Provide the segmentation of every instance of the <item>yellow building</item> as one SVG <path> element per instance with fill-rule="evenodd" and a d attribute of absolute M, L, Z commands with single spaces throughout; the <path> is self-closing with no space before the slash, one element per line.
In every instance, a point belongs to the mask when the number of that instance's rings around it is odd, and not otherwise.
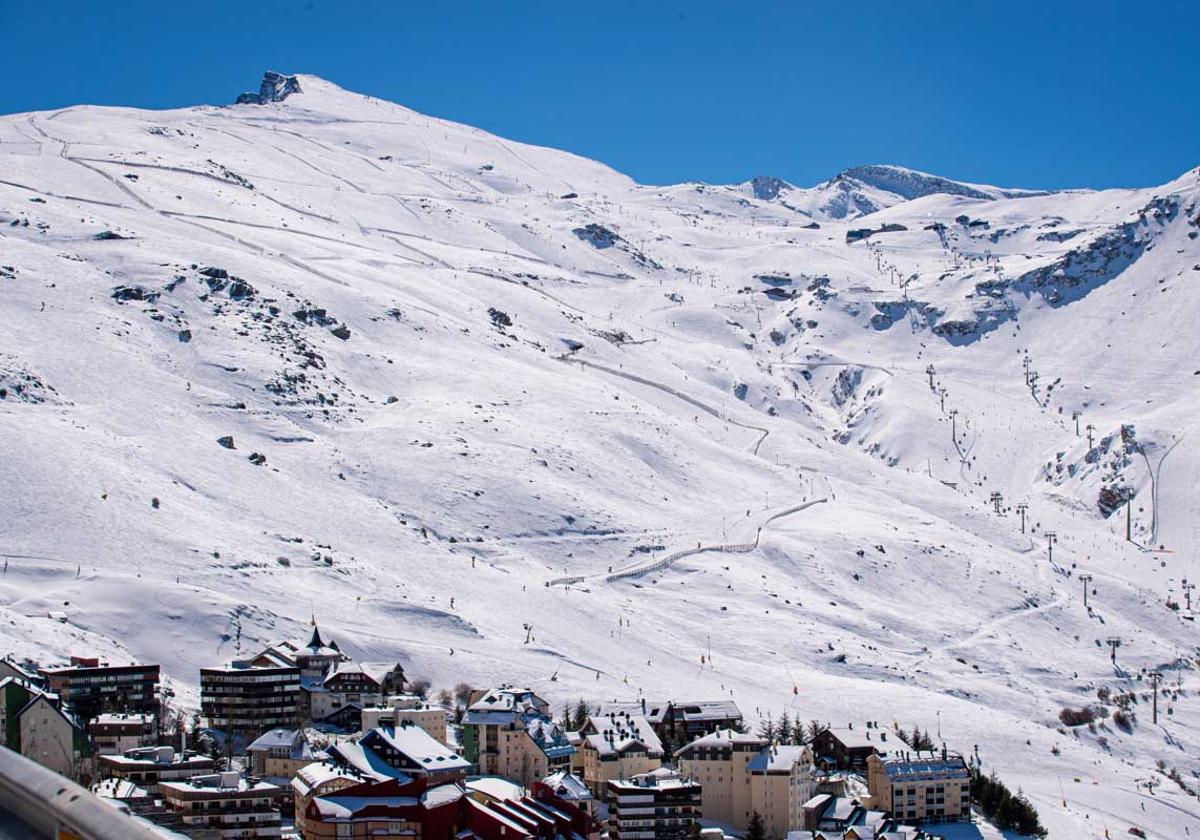
<path fill-rule="evenodd" d="M 753 813 L 760 814 L 767 837 L 782 838 L 791 830 L 800 828 L 803 822 L 803 805 L 816 793 L 817 785 L 812 776 L 812 758 L 804 747 L 795 745 L 772 745 L 766 739 L 725 729 L 697 739 L 675 753 L 676 764 L 681 774 L 699 782 L 702 789 L 702 812 L 705 819 L 720 822 L 742 832 L 746 829 Z"/>
<path fill-rule="evenodd" d="M 954 821 L 968 817 L 970 812 L 970 771 L 961 755 L 947 752 L 944 748 L 940 751 L 905 751 L 892 758 L 869 757 L 867 761 L 870 807 L 890 813 L 894 818 L 907 822 Z"/>
<path fill-rule="evenodd" d="M 609 781 L 629 779 L 635 776 L 649 773 L 662 766 L 663 750 L 662 743 L 646 717 L 621 711 L 599 716 L 592 716 L 579 731 L 581 762 L 584 781 L 594 796 L 601 798 L 607 795 Z"/>

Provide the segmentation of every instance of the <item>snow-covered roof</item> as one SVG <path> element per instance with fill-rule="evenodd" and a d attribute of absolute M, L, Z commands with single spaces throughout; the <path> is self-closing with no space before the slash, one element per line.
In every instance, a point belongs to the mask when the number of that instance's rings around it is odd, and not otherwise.
<path fill-rule="evenodd" d="M 749 760 L 748 770 L 753 773 L 766 773 L 789 772 L 798 764 L 805 764 L 806 747 L 797 745 L 773 745 L 766 747 Z"/>
<path fill-rule="evenodd" d="M 674 755 L 679 756 L 689 751 L 699 748 L 706 748 L 711 749 L 732 747 L 734 744 L 755 747 L 765 747 L 769 743 L 766 739 L 747 733 L 740 733 L 731 729 L 720 729 L 711 733 L 698 737 L 677 751 Z"/>
<path fill-rule="evenodd" d="M 420 797 L 421 804 L 429 808 L 438 807 L 456 802 L 465 795 L 464 789 L 457 784 L 452 783 L 433 786 L 424 791 Z"/>
<path fill-rule="evenodd" d="M 574 801 L 585 801 L 593 798 L 589 789 L 582 779 L 567 771 L 559 771 L 545 777 L 542 781 L 554 791 L 562 799 Z"/>
<path fill-rule="evenodd" d="M 481 776 L 468 779 L 464 784 L 468 789 L 476 791 L 491 799 L 502 801 L 514 799 L 519 799 L 525 795 L 525 790 L 521 785 L 499 776 Z"/>
<path fill-rule="evenodd" d="M 145 726 L 153 723 L 155 715 L 151 713 L 120 713 L 102 713 L 92 719 L 92 723 L 99 726 L 132 725 Z"/>
<path fill-rule="evenodd" d="M 607 715 L 589 717 L 587 729 L 593 733 L 586 736 L 585 740 L 589 748 L 594 750 L 602 756 L 618 755 L 631 749 L 640 747 L 652 755 L 661 755 L 663 748 L 661 741 L 648 720 L 640 715 L 613 712 Z"/>
<path fill-rule="evenodd" d="M 402 724 L 398 726 L 383 725 L 363 735 L 363 741 L 373 736 L 378 738 L 419 766 L 430 771 L 467 770 L 473 767 L 472 763 L 434 738 L 419 726 Z"/>
<path fill-rule="evenodd" d="M 275 749 L 289 749 L 289 759 L 314 761 L 324 754 L 312 748 L 303 730 L 280 728 L 270 730 L 251 743 L 247 748 L 247 752 L 269 751 Z"/>
<path fill-rule="evenodd" d="M 632 789 L 641 788 L 667 789 L 685 787 L 694 785 L 699 788 L 699 783 L 681 777 L 679 773 L 666 767 L 662 767 L 644 774 L 639 774 L 628 780 L 617 780 L 610 783 L 620 787 Z"/>
<path fill-rule="evenodd" d="M 126 779 L 110 778 L 96 783 L 92 787 L 92 792 L 99 797 L 118 800 L 147 798 L 149 795 L 145 789 Z"/>
<path fill-rule="evenodd" d="M 410 796 L 339 796 L 337 793 L 313 798 L 312 803 L 323 817 L 347 819 L 351 818 L 366 808 L 393 808 L 414 807 L 419 804 L 418 798 Z"/>
<path fill-rule="evenodd" d="M 907 758 L 894 757 L 882 759 L 883 768 L 890 780 L 897 781 L 913 781 L 933 779 L 968 778 L 970 773 L 962 756 L 950 752 L 944 756 L 938 752 L 926 751 L 907 754 Z"/>
<path fill-rule="evenodd" d="M 412 777 L 407 773 L 390 765 L 372 750 L 363 747 L 361 743 L 352 741 L 339 743 L 328 748 L 330 758 L 343 763 L 375 781 L 385 781 L 391 779 L 409 781 Z"/>
<path fill-rule="evenodd" d="M 297 729 L 278 728 L 267 731 L 247 747 L 247 751 L 257 751 L 283 747 L 291 748 L 296 743 L 304 737 L 302 731 Z"/>
<path fill-rule="evenodd" d="M 365 780 L 362 774 L 331 762 L 311 763 L 301 768 L 292 779 L 291 786 L 296 793 L 302 796 L 307 795 L 316 788 L 328 782 L 338 779 L 342 779 L 352 783 L 357 783 Z"/>
<path fill-rule="evenodd" d="M 870 733 L 874 730 L 864 729 L 856 729 L 845 727 L 833 727 L 825 731 L 827 731 L 848 749 L 862 749 L 871 748 L 880 749 L 885 743 L 877 738 L 873 739 Z"/>

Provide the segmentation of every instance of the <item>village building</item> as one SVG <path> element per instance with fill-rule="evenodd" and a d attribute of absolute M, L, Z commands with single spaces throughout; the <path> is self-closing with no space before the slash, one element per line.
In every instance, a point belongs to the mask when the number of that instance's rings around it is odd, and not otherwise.
<path fill-rule="evenodd" d="M 577 756 L 581 755 L 583 779 L 594 796 L 603 797 L 607 795 L 607 782 L 613 779 L 625 779 L 651 772 L 662 766 L 663 746 L 657 734 L 646 718 L 623 711 L 589 717 L 579 732 L 580 746 Z"/>
<path fill-rule="evenodd" d="M 63 703 L 70 707 L 78 721 L 86 724 L 103 712 L 119 712 L 157 714 L 160 666 L 133 664 L 122 666 L 111 666 L 93 658 L 70 657 L 71 666 L 43 669 L 39 672 L 45 680 L 49 691 L 57 694 Z"/>
<path fill-rule="evenodd" d="M 410 723 L 373 728 L 356 740 L 334 744 L 328 750 L 328 760 L 302 768 L 290 783 L 295 797 L 295 825 L 304 838 L 354 838 L 419 840 L 426 838 L 449 840 L 477 824 L 462 785 L 473 765 L 418 726 Z M 496 840 L 519 840 L 525 833 L 514 829 L 506 834 L 496 829 Z M 496 824 L 496 820 L 486 817 L 489 825 Z"/>
<path fill-rule="evenodd" d="M 308 640 L 288 640 L 272 642 L 250 662 L 257 667 L 296 667 L 299 672 L 301 722 L 328 723 L 349 731 L 361 728 L 361 713 L 365 707 L 381 705 L 384 696 L 403 690 L 405 679 L 403 668 L 399 665 L 355 663 L 339 647 L 335 640 L 324 638 L 315 622 Z"/>
<path fill-rule="evenodd" d="M 400 694 L 387 697 L 387 705 L 369 707 L 362 709 L 361 728 L 364 731 L 383 725 L 397 726 L 406 723 L 415 724 L 443 744 L 449 745 L 448 727 L 451 719 L 449 710 L 442 706 L 431 704 L 415 695 L 407 694 Z"/>
<path fill-rule="evenodd" d="M 609 780 L 607 799 L 609 804 L 608 833 L 609 840 L 689 840 L 698 829 L 702 813 L 702 792 L 700 783 L 682 778 L 679 774 L 665 767 L 627 780 Z"/>
<path fill-rule="evenodd" d="M 46 691 L 45 681 L 39 673 L 35 663 L 19 663 L 10 657 L 2 657 L 0 661 L 0 680 L 10 677 L 20 680 Z"/>
<path fill-rule="evenodd" d="M 297 728 L 302 722 L 300 687 L 300 669 L 293 664 L 255 665 L 249 661 L 242 660 L 226 665 L 200 669 L 201 713 L 211 727 L 232 736 L 252 739 L 266 731 L 277 728 Z"/>
<path fill-rule="evenodd" d="M 568 741 L 565 732 L 551 717 L 549 704 L 530 690 L 502 687 L 487 691 L 475 692 L 462 720 L 463 734 L 463 751 L 466 758 L 476 764 L 481 774 L 503 776 L 529 787 L 535 781 L 557 770 L 569 770 L 575 749 Z"/>
<path fill-rule="evenodd" d="M 309 803 L 316 798 L 362 784 L 366 777 L 354 768 L 339 765 L 329 760 L 307 765 L 296 772 L 290 784 L 293 799 L 294 825 L 297 832 L 301 837 L 308 837 L 304 817 Z"/>
<path fill-rule="evenodd" d="M 158 741 L 157 720 L 155 714 L 115 712 L 117 713 L 102 713 L 88 723 L 87 730 L 98 755 L 118 755 L 135 748 L 155 745 Z"/>
<path fill-rule="evenodd" d="M 220 838 L 277 838 L 281 836 L 281 818 L 275 803 L 280 791 L 278 786 L 246 777 L 234 771 L 192 777 L 186 780 L 159 782 L 158 793 L 167 809 L 179 815 L 186 829 L 216 829 Z"/>
<path fill-rule="evenodd" d="M 413 777 L 427 779 L 430 784 L 435 784 L 461 780 L 474 766 L 472 762 L 434 738 L 415 724 L 402 724 L 395 727 L 381 726 L 366 732 L 355 742 L 342 742 L 331 747 L 328 752 L 332 758 L 365 769 L 359 756 L 367 756 L 371 769 L 377 768 L 380 762 L 397 772 Z"/>
<path fill-rule="evenodd" d="M 872 755 L 887 755 L 887 734 L 885 730 L 867 728 L 857 729 L 851 727 L 826 728 L 817 734 L 810 745 L 815 761 L 823 768 L 844 771 L 851 771 L 861 774 L 866 772 L 868 758 Z"/>
<path fill-rule="evenodd" d="M 176 752 L 171 746 L 156 746 L 129 750 L 120 755 L 102 755 L 97 758 L 97 772 L 103 778 L 129 782 L 142 788 L 152 795 L 158 793 L 158 783 L 168 781 L 182 781 L 198 775 L 211 774 L 215 768 L 215 762 L 212 757 L 189 752 Z"/>
<path fill-rule="evenodd" d="M 70 778 L 79 778 L 81 764 L 90 753 L 90 746 L 83 731 L 70 711 L 65 709 L 58 695 L 41 689 L 23 678 L 7 676 L 0 679 L 0 744 Z"/>
<path fill-rule="evenodd" d="M 300 769 L 325 757 L 323 752 L 312 748 L 303 729 L 281 729 L 270 729 L 247 747 L 248 772 L 254 776 L 289 782 Z"/>
<path fill-rule="evenodd" d="M 905 751 L 890 759 L 872 755 L 868 760 L 867 782 L 870 793 L 869 802 L 871 807 L 888 813 L 895 818 L 909 823 L 955 821 L 970 817 L 970 771 L 961 754 L 947 752 L 944 747 L 941 751 Z"/>
<path fill-rule="evenodd" d="M 68 778 L 76 779 L 80 777 L 80 762 L 88 753 L 85 736 L 74 718 L 64 710 L 61 703 L 55 695 L 38 691 L 17 714 L 19 729 L 19 753 Z"/>
<path fill-rule="evenodd" d="M 698 738 L 675 753 L 676 765 L 683 776 L 695 779 L 701 784 L 703 816 L 742 831 L 747 828 L 754 813 L 759 813 L 768 837 L 781 837 L 789 831 L 801 827 L 803 820 L 803 806 L 817 791 L 810 752 L 805 747 L 797 745 L 773 745 L 766 739 L 729 730 L 722 730 Z"/>
<path fill-rule="evenodd" d="M 664 701 L 653 702 L 643 699 L 639 701 L 617 701 L 600 704 L 598 713 L 602 716 L 614 712 L 627 712 L 645 717 L 655 730 L 666 750 L 670 752 L 704 735 L 723 729 L 731 729 L 741 731 L 744 727 L 743 715 L 735 702 L 730 700 Z"/>
<path fill-rule="evenodd" d="M 598 798 L 594 796 L 582 778 L 570 772 L 564 771 L 558 771 L 547 776 L 539 782 L 535 784 L 535 788 L 539 785 L 546 787 L 557 797 L 571 803 L 576 807 L 593 817 L 597 817 L 599 813 Z"/>

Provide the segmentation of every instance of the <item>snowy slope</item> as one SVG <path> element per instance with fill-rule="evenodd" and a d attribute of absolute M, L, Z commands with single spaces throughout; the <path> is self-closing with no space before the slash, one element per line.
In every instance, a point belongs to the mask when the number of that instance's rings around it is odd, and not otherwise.
<path fill-rule="evenodd" d="M 301 76 L 300 91 L 281 102 L 154 112 L 93 106 L 0 118 L 0 442 L 1 651 L 48 660 L 79 652 L 162 662 L 184 700 L 195 703 L 196 669 L 319 621 L 356 657 L 395 660 L 436 683 L 524 681 L 559 699 L 731 694 L 746 709 L 940 728 L 951 749 L 972 750 L 1035 801 L 1054 837 L 1097 837 L 1138 824 L 1157 837 L 1200 825 L 1200 804 L 1155 768 L 1159 760 L 1196 788 L 1200 742 L 1196 626 L 1165 606 L 1196 573 L 1200 357 L 1200 170 L 1153 189 L 1032 195 L 868 168 L 805 191 L 785 184 L 641 186 L 609 168 L 564 152 L 518 144 Z M 1096 689 L 1147 691 L 1144 672 L 1158 667 L 1181 691 L 1154 726 L 1143 698 L 1133 731 L 1061 727 L 1059 709 L 1098 703 Z M 1124 485 L 1133 486 L 1132 544 L 1125 541 Z M 1077 574 L 1094 575 L 1089 615 Z M 1115 668 L 1103 640 L 1122 638 Z M 1015 504 L 1029 505 L 1023 534 Z"/>

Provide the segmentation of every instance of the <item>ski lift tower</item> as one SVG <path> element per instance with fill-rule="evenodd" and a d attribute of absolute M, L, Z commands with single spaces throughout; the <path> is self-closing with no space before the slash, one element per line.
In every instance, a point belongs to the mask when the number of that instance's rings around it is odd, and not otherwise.
<path fill-rule="evenodd" d="M 1080 574 L 1079 579 L 1083 584 L 1083 597 L 1085 609 L 1086 611 L 1088 608 L 1088 598 L 1090 586 L 1090 582 L 1094 579 L 1091 574 Z"/>
<path fill-rule="evenodd" d="M 1116 636 L 1111 636 L 1106 639 L 1106 643 L 1111 649 L 1111 660 L 1114 665 L 1116 664 L 1117 649 L 1121 646 L 1122 642 L 1121 638 Z"/>

